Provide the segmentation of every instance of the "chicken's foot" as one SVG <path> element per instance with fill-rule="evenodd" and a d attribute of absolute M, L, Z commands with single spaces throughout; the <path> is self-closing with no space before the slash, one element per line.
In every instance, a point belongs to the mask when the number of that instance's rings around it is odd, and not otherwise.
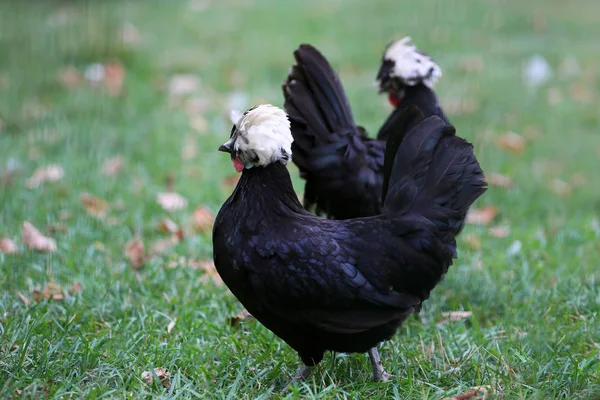
<path fill-rule="evenodd" d="M 395 376 L 391 374 L 387 373 L 383 367 L 378 351 L 376 347 L 372 347 L 368 352 L 369 357 L 373 370 L 373 377 L 376 382 L 386 382 L 391 379 L 395 378 Z"/>

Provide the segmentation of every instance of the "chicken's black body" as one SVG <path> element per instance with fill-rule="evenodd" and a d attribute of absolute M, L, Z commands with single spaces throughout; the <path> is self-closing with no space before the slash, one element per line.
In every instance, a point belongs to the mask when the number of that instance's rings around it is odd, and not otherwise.
<path fill-rule="evenodd" d="M 381 177 L 386 180 L 384 208 L 379 216 L 338 221 L 316 217 L 305 210 L 297 199 L 286 167 L 278 161 L 268 166 L 244 170 L 235 190 L 218 213 L 213 230 L 214 261 L 217 269 L 227 286 L 253 316 L 298 352 L 303 362 L 310 366 L 319 362 L 327 350 L 343 352 L 365 352 L 393 335 L 399 325 L 429 297 L 430 292 L 445 274 L 455 255 L 456 245 L 453 234 L 457 219 L 485 190 L 482 172 L 468 143 L 453 135 L 454 130 L 437 117 L 431 117 L 415 125 L 420 120 L 412 108 L 398 123 L 399 129 L 392 132 L 387 150 L 386 172 Z M 415 126 L 402 141 L 405 126 Z"/>
<path fill-rule="evenodd" d="M 443 112 L 433 91 L 422 83 L 416 85 L 398 87 L 398 80 L 380 78 L 388 72 L 389 64 L 383 63 L 378 76 L 383 86 L 402 97 L 397 107 L 378 132 L 377 139 L 368 137 L 363 128 L 355 124 L 350 105 L 337 75 L 323 56 L 311 45 L 301 45 L 294 53 L 296 62 L 283 86 L 285 101 L 284 107 L 290 118 L 293 138 L 293 161 L 298 166 L 301 176 L 305 180 L 304 205 L 309 210 L 314 207 L 317 214 L 336 219 L 345 219 L 376 215 L 381 212 L 381 191 L 383 180 L 384 149 L 390 132 L 405 109 L 410 106 L 417 106 L 426 117 L 436 115 L 448 124 L 448 120 Z"/>

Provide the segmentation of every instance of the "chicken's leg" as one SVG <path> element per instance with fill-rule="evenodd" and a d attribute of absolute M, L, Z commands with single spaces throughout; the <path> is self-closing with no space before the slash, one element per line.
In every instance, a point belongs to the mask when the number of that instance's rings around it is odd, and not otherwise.
<path fill-rule="evenodd" d="M 303 365 L 298 371 L 290 383 L 291 384 L 301 381 L 307 378 L 312 372 L 315 366 L 311 366 Z"/>
<path fill-rule="evenodd" d="M 368 352 L 369 357 L 372 365 L 373 371 L 373 376 L 375 381 L 380 382 L 386 382 L 391 379 L 395 378 L 395 376 L 386 372 L 383 367 L 377 348 L 373 346 Z"/>

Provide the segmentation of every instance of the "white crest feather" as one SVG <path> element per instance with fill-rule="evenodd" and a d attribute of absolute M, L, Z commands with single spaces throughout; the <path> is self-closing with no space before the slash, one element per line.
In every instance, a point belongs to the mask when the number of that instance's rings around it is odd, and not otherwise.
<path fill-rule="evenodd" d="M 293 139 L 290 128 L 290 122 L 285 112 L 279 108 L 266 103 L 252 108 L 242 114 L 236 126 L 234 150 L 240 152 L 240 157 L 247 158 L 251 155 L 253 159 L 243 159 L 245 163 L 249 162 L 254 166 L 265 166 L 276 161 L 286 164 L 291 158 L 292 153 L 291 146 Z"/>
<path fill-rule="evenodd" d="M 236 126 L 238 125 L 238 123 L 244 114 L 240 112 L 240 111 L 232 109 L 230 112 L 229 116 L 232 123 Z"/>
<path fill-rule="evenodd" d="M 413 86 L 421 82 L 431 89 L 442 75 L 441 68 L 428 56 L 418 51 L 414 45 L 409 44 L 411 37 L 406 37 L 390 44 L 384 55 L 384 60 L 388 60 L 394 62 L 394 67 L 389 76 L 401 79 L 406 85 Z"/>

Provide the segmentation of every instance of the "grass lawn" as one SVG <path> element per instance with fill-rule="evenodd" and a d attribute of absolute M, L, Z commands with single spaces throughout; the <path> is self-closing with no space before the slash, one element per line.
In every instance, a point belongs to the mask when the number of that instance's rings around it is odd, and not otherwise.
<path fill-rule="evenodd" d="M 15 241 L 17 254 L 0 254 L 0 398 L 128 398 L 153 397 L 254 399 L 277 396 L 300 364 L 294 352 L 255 321 L 227 322 L 243 308 L 201 262 L 212 258 L 211 232 L 190 227 L 194 209 L 201 204 L 216 212 L 232 190 L 231 178 L 235 173 L 227 156 L 215 150 L 229 135 L 228 107 L 246 107 L 262 101 L 282 105 L 281 84 L 293 60 L 292 52 L 299 43 L 309 42 L 321 49 L 340 73 L 358 122 L 374 133 L 390 109 L 372 86 L 383 47 L 390 38 L 409 35 L 440 64 L 445 73 L 437 89 L 460 135 L 473 142 L 486 175 L 499 174 L 512 179 L 512 187 L 492 186 L 475 207 L 497 207 L 498 215 L 487 225 L 468 225 L 460 238 L 459 258 L 417 318 L 411 318 L 391 341 L 381 345 L 383 363 L 398 380 L 383 384 L 373 383 L 366 355 L 328 355 L 306 384 L 295 386 L 289 397 L 443 399 L 485 385 L 491 399 L 600 399 L 600 177 L 598 173 L 600 108 L 599 5 L 596 0 L 569 2 L 556 0 L 422 1 L 263 0 L 166 2 L 94 2 L 50 0 L 0 3 L 0 237 Z M 539 52 L 554 69 L 554 78 L 536 91 L 522 84 L 522 63 Z M 56 252 L 29 251 L 20 233 L 25 220 L 56 241 Z M 156 201 L 159 192 L 175 191 L 189 200 L 185 208 L 167 213 Z M 124 246 L 137 237 L 154 256 L 135 269 Z M 37 168 L 54 164 L 62 168 L 63 178 L 38 185 L 29 179 Z M 170 239 L 156 227 L 166 217 L 185 229 L 185 238 L 156 249 Z M 144 382 L 141 373 L 163 366 L 170 374 L 170 388 Z M 95 87 L 80 77 L 86 71 L 94 79 L 94 63 L 108 63 L 105 80 Z M 512 130 L 526 140 L 511 150 L 498 143 Z M 472 316 L 449 323 L 442 312 L 471 311 Z M 103 164 L 119 155 L 122 170 L 103 173 Z M 290 166 L 299 194 L 303 190 L 294 167 Z M 100 198 L 88 200 L 83 206 L 82 192 Z"/>

